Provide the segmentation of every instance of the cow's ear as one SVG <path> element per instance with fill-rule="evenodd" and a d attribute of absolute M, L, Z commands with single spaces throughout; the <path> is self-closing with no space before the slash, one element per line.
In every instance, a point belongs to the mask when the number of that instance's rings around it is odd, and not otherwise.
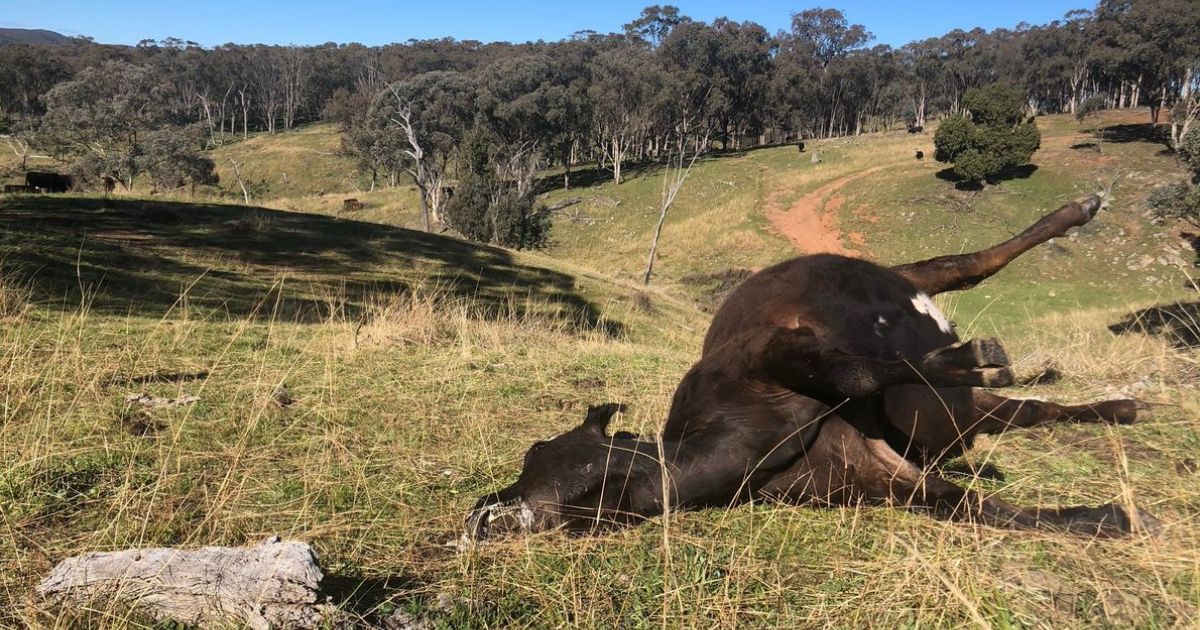
<path fill-rule="evenodd" d="M 608 425 L 615 414 L 619 412 L 624 412 L 626 408 L 624 404 L 616 403 L 605 403 L 607 404 L 589 406 L 582 428 L 593 431 L 603 437 L 604 437 Z"/>

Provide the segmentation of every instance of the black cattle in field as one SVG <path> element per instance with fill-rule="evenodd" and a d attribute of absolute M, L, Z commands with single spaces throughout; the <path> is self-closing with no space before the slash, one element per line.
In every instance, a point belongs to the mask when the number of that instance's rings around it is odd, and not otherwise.
<path fill-rule="evenodd" d="M 909 134 L 917 134 L 923 132 L 923 126 L 919 125 L 910 125 L 907 130 Z"/>
<path fill-rule="evenodd" d="M 71 176 L 52 172 L 45 172 L 31 171 L 26 173 L 26 185 L 32 188 L 36 189 L 49 193 L 64 193 L 71 189 L 73 183 Z"/>
<path fill-rule="evenodd" d="M 914 154 L 916 159 L 919 160 L 923 160 L 924 156 L 924 152 L 921 150 L 917 149 Z"/>
<path fill-rule="evenodd" d="M 1159 528 L 1154 516 L 1113 503 L 1095 507 L 1021 508 L 960 486 L 938 474 L 940 464 L 970 448 L 977 436 L 1056 422 L 1132 423 L 1148 416 L 1148 407 L 1133 399 L 1122 399 L 1071 406 L 1033 400 L 1010 400 L 985 389 L 1009 386 L 1015 381 L 1001 343 L 991 339 L 961 341 L 930 295 L 973 287 L 1027 250 L 1090 221 L 1103 204 L 1099 195 L 1066 204 L 1010 240 L 980 252 L 942 257 L 888 268 L 864 260 L 828 254 L 799 257 L 758 272 L 737 287 L 714 316 L 699 359 L 678 385 L 659 440 L 605 430 L 620 405 L 591 407 L 582 426 L 528 449 L 518 481 L 481 499 L 467 517 L 466 535 L 474 540 L 497 534 L 561 528 L 581 532 L 637 523 L 664 512 L 664 500 L 673 509 L 724 507 L 752 501 L 781 501 L 826 506 L 871 503 L 904 506 L 941 518 L 970 520 L 997 527 L 1048 528 L 1086 536 L 1118 535 Z"/>
<path fill-rule="evenodd" d="M 805 143 L 802 141 L 798 141 L 796 147 L 797 145 L 798 150 L 801 154 L 805 152 Z"/>

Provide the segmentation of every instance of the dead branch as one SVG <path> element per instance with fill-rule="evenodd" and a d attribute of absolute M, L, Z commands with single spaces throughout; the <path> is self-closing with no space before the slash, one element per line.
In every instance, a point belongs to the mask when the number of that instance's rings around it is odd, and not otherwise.
<path fill-rule="evenodd" d="M 98 602 L 121 602 L 162 621 L 173 621 L 205 628 L 242 624 L 258 630 L 276 627 L 301 628 L 320 628 L 337 608 L 319 594 L 319 584 L 324 576 L 312 547 L 306 543 L 270 537 L 252 548 L 207 547 L 192 551 L 167 548 L 157 548 L 86 554 L 64 560 L 36 587 L 39 595 L 61 606 L 75 608 Z"/>

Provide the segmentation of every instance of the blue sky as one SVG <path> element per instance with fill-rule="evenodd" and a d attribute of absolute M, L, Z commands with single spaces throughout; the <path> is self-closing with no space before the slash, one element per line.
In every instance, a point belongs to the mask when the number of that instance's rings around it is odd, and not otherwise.
<path fill-rule="evenodd" d="M 604 0 L 588 2 L 437 0 L 367 0 L 264 2 L 245 0 L 206 0 L 192 1 L 112 0 L 104 2 L 73 0 L 0 0 L 0 27 L 43 28 L 71 35 L 90 35 L 100 42 L 133 44 L 142 39 L 173 36 L 211 46 L 227 42 L 244 43 L 305 44 L 358 42 L 370 45 L 447 36 L 485 41 L 559 40 L 583 28 L 610 33 L 637 16 L 650 0 Z M 881 43 L 897 45 L 964 27 L 1013 27 L 1021 21 L 1038 24 L 1061 18 L 1069 9 L 1094 6 L 1094 0 L 1017 0 L 978 2 L 959 0 L 895 1 L 841 0 L 822 4 L 840 8 L 852 22 L 865 24 Z M 786 27 L 791 13 L 818 5 L 760 0 L 716 1 L 710 0 L 674 1 L 686 15 L 707 21 L 720 16 L 757 22 L 772 31 Z"/>

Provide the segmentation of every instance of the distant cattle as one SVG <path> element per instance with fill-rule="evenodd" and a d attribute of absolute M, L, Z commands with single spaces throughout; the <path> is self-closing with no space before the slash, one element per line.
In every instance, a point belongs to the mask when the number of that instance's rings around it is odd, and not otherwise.
<path fill-rule="evenodd" d="M 35 192 L 35 191 L 32 187 L 25 185 L 10 185 L 4 185 L 3 192 L 7 194 Z"/>
<path fill-rule="evenodd" d="M 103 189 L 106 194 L 113 192 L 115 189 L 116 182 L 116 178 L 112 176 L 106 175 L 101 177 L 101 181 Z"/>
<path fill-rule="evenodd" d="M 26 186 L 48 193 L 62 193 L 66 192 L 72 188 L 73 182 L 71 176 L 52 172 L 45 172 L 31 171 L 26 173 Z"/>
<path fill-rule="evenodd" d="M 349 212 L 356 211 L 361 211 L 364 207 L 363 203 L 355 198 L 344 199 L 343 206 L 343 211 Z"/>
<path fill-rule="evenodd" d="M 802 153 L 806 152 L 805 151 L 805 142 L 801 141 L 797 143 L 798 152 Z"/>
<path fill-rule="evenodd" d="M 910 125 L 907 130 L 909 134 L 917 134 L 923 132 L 923 125 Z"/>
<path fill-rule="evenodd" d="M 924 153 L 923 151 L 918 149 L 919 150 L 915 150 L 915 158 L 918 160 L 922 160 L 924 157 Z"/>

